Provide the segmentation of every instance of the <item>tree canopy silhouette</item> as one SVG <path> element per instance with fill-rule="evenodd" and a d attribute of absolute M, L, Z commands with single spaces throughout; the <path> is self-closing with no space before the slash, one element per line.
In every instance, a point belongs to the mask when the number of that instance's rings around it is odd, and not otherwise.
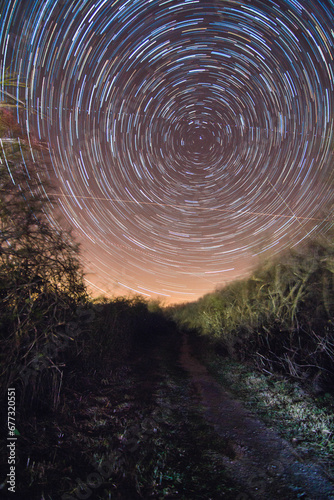
<path fill-rule="evenodd" d="M 62 230 L 50 220 L 50 210 L 52 203 L 45 191 L 46 167 L 38 164 L 43 147 L 39 142 L 25 136 L 9 108 L 0 108 L 0 342 L 2 347 L 0 357 L 2 367 L 0 377 L 5 377 L 5 386 L 20 378 L 22 367 L 36 366 L 36 360 L 43 358 L 44 366 L 49 364 L 55 366 L 55 359 L 48 355 L 45 346 L 55 341 L 60 327 L 68 322 L 79 303 L 85 302 L 87 298 L 78 251 L 78 246 L 74 243 L 70 233 Z"/>

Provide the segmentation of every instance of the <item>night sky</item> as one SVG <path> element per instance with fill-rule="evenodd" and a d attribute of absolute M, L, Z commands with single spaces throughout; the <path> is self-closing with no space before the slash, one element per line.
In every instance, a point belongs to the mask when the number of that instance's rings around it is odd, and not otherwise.
<path fill-rule="evenodd" d="M 6 68 L 26 87 L 13 86 L 5 89 L 20 99 L 26 108 L 16 113 L 29 134 L 39 137 L 50 149 L 45 154 L 58 205 L 50 215 L 54 225 L 61 212 L 64 227 L 70 224 L 82 248 L 87 284 L 96 293 L 127 294 L 131 291 L 152 299 L 158 295 L 168 303 L 194 300 L 235 278 L 244 276 L 267 255 L 300 243 L 330 229 L 333 197 L 333 169 L 334 1 L 287 0 L 1 0 L 0 67 L 2 79 Z M 8 94 L 0 93 L 3 100 L 10 100 Z"/>

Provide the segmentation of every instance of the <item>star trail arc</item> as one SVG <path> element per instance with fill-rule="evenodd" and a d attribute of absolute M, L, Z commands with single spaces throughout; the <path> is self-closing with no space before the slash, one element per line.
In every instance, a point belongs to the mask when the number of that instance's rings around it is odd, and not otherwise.
<path fill-rule="evenodd" d="M 28 131 L 47 143 L 59 208 L 65 218 L 72 225 L 81 244 L 89 281 L 95 287 L 113 293 L 126 293 L 130 290 L 150 297 L 160 295 L 175 301 L 193 299 L 221 285 L 222 271 L 226 282 L 248 271 L 264 251 L 278 252 L 330 227 L 333 196 L 333 88 L 334 84 L 333 43 L 334 8 L 332 2 L 285 0 L 146 1 L 62 0 L 28 1 L 4 0 L 0 26 L 2 76 L 7 68 L 16 76 L 16 85 L 0 89 L 4 100 L 11 94 L 25 103 L 26 111 L 17 115 Z"/>

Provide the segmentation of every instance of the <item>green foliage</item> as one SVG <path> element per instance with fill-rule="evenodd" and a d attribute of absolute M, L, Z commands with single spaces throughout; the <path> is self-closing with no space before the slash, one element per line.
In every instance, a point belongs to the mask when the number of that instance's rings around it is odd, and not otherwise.
<path fill-rule="evenodd" d="M 0 80 L 0 84 L 2 85 L 2 92 L 5 96 L 9 97 L 12 103 L 0 101 L 0 108 L 7 110 L 12 107 L 16 107 L 23 103 L 13 95 L 5 89 L 12 86 L 17 87 L 17 85 L 20 87 L 25 87 L 24 83 L 18 82 L 17 76 L 12 74 L 6 69 Z M 2 124 L 0 124 L 0 137 L 3 137 L 1 130 Z"/>
<path fill-rule="evenodd" d="M 183 327 L 196 330 L 208 337 L 235 359 L 252 359 L 259 369 L 269 372 L 278 370 L 301 380 L 310 379 L 316 386 L 334 379 L 334 330 L 333 326 L 334 304 L 334 239 L 330 237 L 322 237 L 310 243 L 298 251 L 293 249 L 281 257 L 267 262 L 258 268 L 249 279 L 233 282 L 225 288 L 205 296 L 196 303 L 174 308 L 172 316 Z"/>

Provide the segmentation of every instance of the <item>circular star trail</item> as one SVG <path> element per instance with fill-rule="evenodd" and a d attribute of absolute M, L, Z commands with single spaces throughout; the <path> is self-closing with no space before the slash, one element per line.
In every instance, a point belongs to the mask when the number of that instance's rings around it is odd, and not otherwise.
<path fill-rule="evenodd" d="M 1 70 L 7 68 L 27 87 L 10 89 L 26 106 L 24 125 L 48 144 L 59 206 L 81 243 L 89 283 L 96 288 L 121 295 L 131 291 L 151 297 L 159 295 L 173 302 L 194 299 L 250 269 L 268 252 L 278 252 L 329 229 L 333 196 L 333 158 L 334 6 L 333 1 L 262 0 L 74 0 L 17 1 L 6 0 L 1 16 Z"/>

